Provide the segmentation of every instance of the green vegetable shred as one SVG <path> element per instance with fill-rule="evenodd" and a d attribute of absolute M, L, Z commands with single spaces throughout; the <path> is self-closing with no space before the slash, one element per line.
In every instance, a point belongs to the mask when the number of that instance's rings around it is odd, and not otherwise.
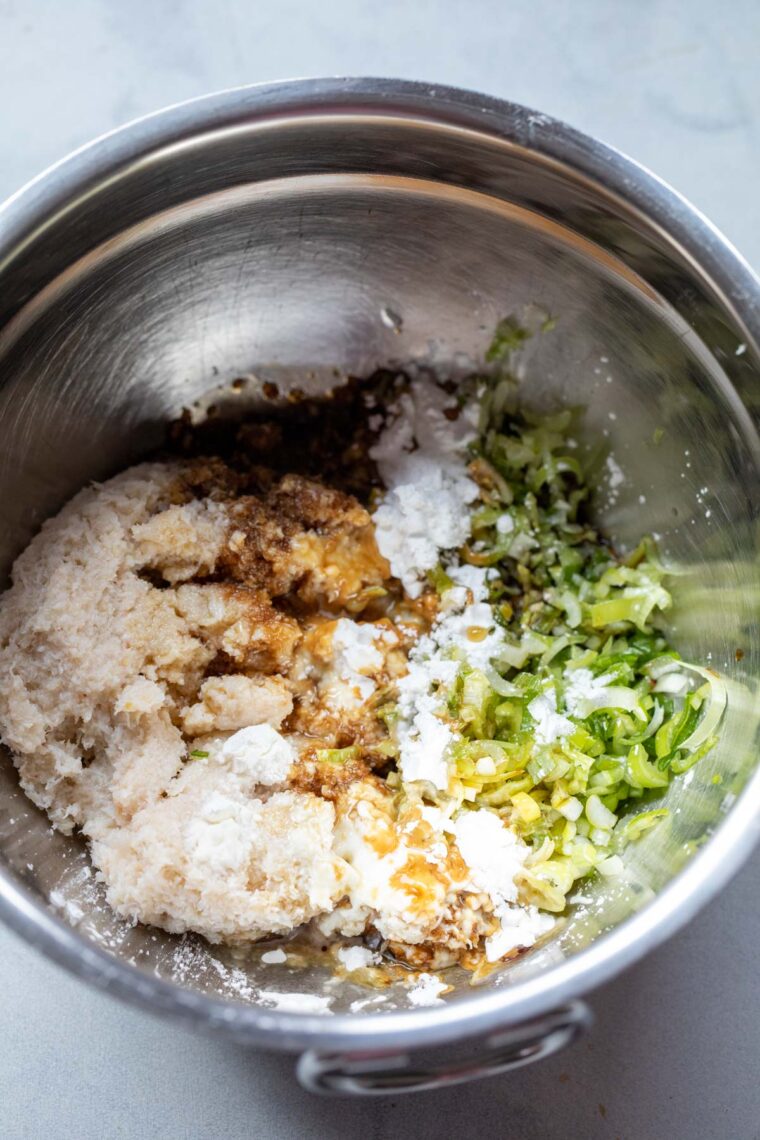
<path fill-rule="evenodd" d="M 445 706 L 458 735 L 451 759 L 455 765 L 454 793 L 463 807 L 493 809 L 533 847 L 524 879 L 526 900 L 554 912 L 562 911 L 573 883 L 595 871 L 612 876 L 622 865 L 617 853 L 624 843 L 637 839 L 667 816 L 667 809 L 654 808 L 620 821 L 622 807 L 643 807 L 712 748 L 727 699 L 722 681 L 711 671 L 682 661 L 661 631 L 660 618 L 672 603 L 651 542 L 646 540 L 628 556 L 619 556 L 589 523 L 584 508 L 589 494 L 571 432 L 575 415 L 570 410 L 539 418 L 515 408 L 513 381 L 500 370 L 495 376 L 476 378 L 473 391 L 481 403 L 480 431 L 471 466 L 482 492 L 472 516 L 471 537 L 459 559 L 489 569 L 490 605 L 507 638 L 504 647 L 485 672 L 462 664 Z M 527 336 L 509 319 L 500 323 L 487 360 L 501 362 Z M 440 567 L 430 575 L 431 585 L 444 597 L 452 582 Z M 564 730 L 553 736 L 541 719 L 560 717 Z"/>

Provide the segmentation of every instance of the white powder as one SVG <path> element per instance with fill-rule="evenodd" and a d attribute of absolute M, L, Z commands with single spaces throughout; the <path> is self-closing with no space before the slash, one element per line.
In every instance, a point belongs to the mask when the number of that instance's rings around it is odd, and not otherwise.
<path fill-rule="evenodd" d="M 566 708 L 570 715 L 582 717 L 589 714 L 584 709 L 584 703 L 595 698 L 605 689 L 609 686 L 613 678 L 607 675 L 595 676 L 589 669 L 583 668 L 565 670 L 565 691 L 564 695 Z"/>
<path fill-rule="evenodd" d="M 201 945 L 193 940 L 192 936 L 184 935 L 172 953 L 172 973 L 175 980 L 185 984 L 199 981 L 210 967 L 218 977 L 222 993 L 228 996 L 253 1002 L 257 996 L 256 990 L 252 987 L 246 974 L 239 968 L 229 968 L 215 958 L 207 945 Z"/>
<path fill-rule="evenodd" d="M 510 830 L 504 826 L 496 814 L 486 809 L 465 811 L 448 824 L 461 855 L 470 870 L 473 887 L 477 890 L 486 892 L 495 901 L 516 902 L 517 896 L 515 878 L 529 853 L 529 848 Z"/>
<path fill-rule="evenodd" d="M 495 909 L 501 924 L 501 929 L 486 939 L 486 956 L 488 961 L 498 961 L 511 951 L 530 947 L 541 937 L 553 930 L 554 920 L 550 916 L 542 913 L 534 906 L 523 907 L 519 906 L 501 905 Z"/>
<path fill-rule="evenodd" d="M 549 688 L 530 702 L 527 707 L 528 712 L 535 722 L 534 737 L 537 743 L 545 745 L 551 744 L 561 738 L 569 735 L 576 729 L 571 721 L 557 711 L 556 693 L 554 688 Z"/>
<path fill-rule="evenodd" d="M 346 916 L 339 910 L 334 913 L 344 919 L 339 928 L 345 930 L 345 919 L 352 923 L 349 928 L 361 933 L 370 912 L 377 912 L 376 923 L 386 937 L 393 937 L 403 941 L 409 930 L 404 917 L 410 906 L 409 895 L 391 882 L 409 858 L 409 849 L 402 842 L 387 854 L 379 855 L 372 842 L 377 832 L 377 818 L 373 816 L 371 806 L 367 804 L 367 812 L 354 817 L 345 816 L 336 823 L 333 849 L 348 865 L 351 874 L 348 880 L 350 907 Z M 326 933 L 332 925 L 328 919 L 327 924 L 321 922 L 319 927 Z"/>
<path fill-rule="evenodd" d="M 446 573 L 455 583 L 455 587 L 468 589 L 472 595 L 473 602 L 484 602 L 488 596 L 488 581 L 490 576 L 496 572 L 484 568 L 464 563 L 460 565 L 452 565 L 446 568 Z M 447 591 L 446 596 L 454 591 Z"/>
<path fill-rule="evenodd" d="M 376 682 L 369 674 L 380 671 L 384 664 L 384 655 L 377 643 L 389 645 L 396 643 L 397 637 L 393 630 L 368 623 L 358 623 L 342 617 L 337 621 L 332 641 L 333 653 L 332 669 L 325 679 L 331 698 L 341 707 L 353 707 L 367 700 L 376 689 Z"/>
<path fill-rule="evenodd" d="M 516 878 L 529 852 L 529 848 L 491 812 L 485 809 L 462 813 L 447 826 L 454 836 L 461 855 L 470 870 L 473 889 L 489 894 L 496 916 L 500 922 L 500 930 L 486 939 L 486 956 L 489 961 L 497 961 L 511 950 L 530 946 L 553 926 L 553 920 L 542 914 L 536 908 L 516 905 L 517 897 Z"/>
<path fill-rule="evenodd" d="M 429 633 L 420 639 L 409 655 L 408 672 L 398 683 L 398 719 L 396 731 L 399 748 L 399 764 L 405 782 L 427 781 L 439 790 L 446 790 L 449 780 L 447 754 L 459 737 L 442 719 L 447 688 L 454 683 L 461 664 L 464 660 L 474 668 L 485 669 L 499 652 L 504 642 L 503 630 L 495 623 L 492 607 L 485 602 L 488 592 L 488 570 L 464 564 L 458 567 L 448 567 L 446 572 L 455 584 L 443 594 L 440 616 Z"/>
<path fill-rule="evenodd" d="M 380 961 L 380 955 L 362 946 L 340 947 L 337 953 L 338 959 L 347 971 L 350 972 L 378 965 Z"/>
<path fill-rule="evenodd" d="M 439 653 L 449 657 L 455 656 L 473 668 L 484 670 L 499 653 L 505 641 L 503 629 L 496 624 L 492 607 L 486 602 L 476 601 L 460 610 L 449 611 L 437 624 L 432 631 Z"/>
<path fill-rule="evenodd" d="M 60 890 L 54 890 L 50 892 L 49 899 L 52 905 L 63 911 L 67 919 L 72 923 L 77 923 L 81 921 L 85 914 L 84 910 L 76 901 L 66 898 Z"/>
<path fill-rule="evenodd" d="M 440 790 L 445 790 L 448 785 L 447 751 L 457 737 L 441 718 L 443 699 L 435 690 L 436 685 L 454 683 L 459 667 L 459 662 L 444 658 L 432 633 L 421 638 L 410 654 L 407 674 L 400 679 L 398 686 L 398 719 L 396 729 L 399 752 L 399 764 L 404 780 L 408 782 L 426 780 Z"/>
<path fill-rule="evenodd" d="M 447 984 L 435 975 L 422 973 L 408 991 L 409 1002 L 414 1006 L 428 1006 L 442 1004 L 441 992 L 447 989 Z"/>
<path fill-rule="evenodd" d="M 293 747 L 289 742 L 267 723 L 244 728 L 235 733 L 225 741 L 218 755 L 220 761 L 228 764 L 237 776 L 267 786 L 284 782 L 295 758 Z"/>
<path fill-rule="evenodd" d="M 374 997 L 359 999 L 351 1003 L 350 1008 L 350 1013 L 356 1013 L 370 1006 L 382 1004 L 386 1001 L 386 995 L 382 994 Z"/>
<path fill-rule="evenodd" d="M 466 476 L 454 475 L 441 467 L 439 461 L 422 455 L 416 455 L 397 465 L 397 471 L 384 477 L 389 490 L 383 501 L 374 513 L 375 532 L 380 551 L 389 561 L 393 574 L 400 579 L 410 597 L 418 597 L 422 588 L 419 576 L 437 564 L 442 551 L 457 548 L 469 537 L 471 524 L 467 507 L 477 496 L 477 486 Z"/>
<path fill-rule="evenodd" d="M 449 782 L 447 753 L 457 737 L 438 715 L 440 702 L 436 697 L 430 694 L 424 694 L 418 698 L 415 711 L 407 734 L 399 733 L 400 765 L 405 782 L 425 781 L 431 783 L 436 789 L 445 790 Z"/>
<path fill-rule="evenodd" d="M 279 964 L 287 962 L 287 955 L 283 950 L 278 948 L 266 952 L 262 954 L 261 959 L 262 963 L 267 964 Z"/>
<path fill-rule="evenodd" d="M 497 533 L 504 535 L 511 533 L 514 530 L 515 526 L 514 520 L 511 515 L 506 512 L 497 517 L 496 526 Z"/>
<path fill-rule="evenodd" d="M 371 451 L 387 489 L 384 499 L 373 515 L 379 550 L 388 560 L 394 575 L 400 579 L 409 595 L 416 598 L 421 591 L 420 575 L 439 563 L 441 552 L 459 547 L 470 535 L 469 505 L 478 497 L 478 488 L 467 472 L 467 447 L 477 437 L 477 402 L 466 405 L 452 421 L 444 413 L 457 406 L 450 396 L 429 377 L 419 377 L 390 410 L 386 427 Z"/>
<path fill-rule="evenodd" d="M 619 489 L 625 482 L 625 475 L 617 462 L 611 454 L 606 459 L 607 478 L 609 491 L 608 498 L 610 504 L 614 504 L 618 497 Z"/>
<path fill-rule="evenodd" d="M 263 990 L 258 994 L 261 1000 L 272 1004 L 275 1009 L 286 1012 L 314 1014 L 333 1012 L 328 1008 L 332 999 L 328 996 L 299 993 L 282 993 L 274 991 Z"/>
<path fill-rule="evenodd" d="M 376 645 L 376 640 L 386 640 L 393 635 L 389 629 L 380 630 L 370 623 L 361 624 L 342 617 L 336 623 L 333 639 L 334 658 L 336 665 L 344 670 L 346 675 L 381 669 L 384 657 Z"/>
<path fill-rule="evenodd" d="M 570 719 L 557 711 L 557 697 L 555 688 L 551 687 L 528 704 L 528 712 L 535 721 L 534 736 L 537 743 L 546 745 L 572 734 L 576 727 Z M 576 669 L 567 669 L 564 675 L 565 680 L 564 699 L 567 714 L 583 719 L 589 712 L 588 702 L 592 701 L 609 686 L 613 679 L 610 675 L 597 677 L 585 667 Z"/>
<path fill-rule="evenodd" d="M 216 874 L 220 874 L 242 868 L 249 860 L 252 850 L 252 831 L 255 826 L 255 813 L 250 805 L 242 803 L 240 799 L 215 791 L 203 803 L 200 813 L 189 822 L 186 829 L 187 844 L 196 865 Z"/>
<path fill-rule="evenodd" d="M 440 563 L 442 553 L 460 546 L 470 534 L 470 504 L 477 498 L 478 488 L 467 472 L 467 448 L 477 435 L 478 402 L 467 405 L 452 421 L 445 413 L 457 405 L 431 378 L 420 377 L 390 410 L 387 425 L 371 453 L 389 492 L 373 515 L 378 546 L 411 597 L 421 592 L 420 574 Z M 409 655 L 408 672 L 399 684 L 397 735 L 402 776 L 408 782 L 425 781 L 442 791 L 448 787 L 447 754 L 457 737 L 442 716 L 446 688 L 453 683 L 463 660 L 475 668 L 485 669 L 504 644 L 504 635 L 487 603 L 487 571 L 477 567 L 455 566 L 446 570 L 455 584 L 442 598 L 441 615 L 429 634 L 421 638 Z"/>
<path fill-rule="evenodd" d="M 447 818 L 437 809 L 408 804 L 402 820 L 397 820 L 393 797 L 367 784 L 364 788 L 356 787 L 348 794 L 353 802 L 337 819 L 333 851 L 346 862 L 345 882 L 349 906 L 340 906 L 330 915 L 319 921 L 319 928 L 325 935 L 338 932 L 353 936 L 362 933 L 369 919 L 384 939 L 413 944 L 428 942 L 441 927 L 441 923 L 453 921 L 462 906 L 460 892 L 466 882 L 466 875 L 459 861 L 451 862 L 448 842 L 440 823 Z M 431 875 L 425 877 L 425 890 L 421 893 L 416 886 L 422 861 L 430 865 Z M 423 819 L 429 827 L 419 827 Z"/>

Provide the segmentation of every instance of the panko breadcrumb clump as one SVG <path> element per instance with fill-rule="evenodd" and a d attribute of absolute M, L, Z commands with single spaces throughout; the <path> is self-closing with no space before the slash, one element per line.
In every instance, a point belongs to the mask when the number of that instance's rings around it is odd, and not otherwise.
<path fill-rule="evenodd" d="M 355 936 L 373 928 L 401 954 L 429 944 L 428 962 L 472 947 L 493 925 L 488 907 L 468 899 L 466 867 L 439 836 L 440 860 L 428 856 L 432 831 L 417 809 L 399 818 L 393 795 L 371 769 L 386 731 L 372 711 L 372 695 L 404 672 L 414 625 L 394 624 L 376 608 L 376 599 L 393 589 L 389 566 L 377 549 L 371 517 L 355 498 L 299 476 L 240 475 L 217 459 L 144 464 L 82 492 L 46 525 L 14 565 L 13 586 L 0 605 L 0 726 L 27 793 L 62 832 L 79 829 L 88 839 L 111 906 L 122 915 L 176 932 L 195 931 L 213 941 L 250 942 L 318 918 L 324 932 Z M 339 767 L 324 761 L 324 749 L 354 749 L 351 760 Z"/>

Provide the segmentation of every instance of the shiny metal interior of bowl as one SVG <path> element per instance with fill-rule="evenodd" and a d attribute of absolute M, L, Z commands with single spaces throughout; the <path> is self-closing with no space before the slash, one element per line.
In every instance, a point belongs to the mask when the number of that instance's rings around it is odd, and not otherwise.
<path fill-rule="evenodd" d="M 498 131 L 487 117 L 482 131 L 434 105 L 363 107 L 353 100 L 306 108 L 248 97 L 176 120 L 170 132 L 150 120 L 131 153 L 80 156 L 76 194 L 61 174 L 59 208 L 17 240 L 0 272 L 0 373 L 2 572 L 44 520 L 87 481 L 114 473 L 160 443 L 166 422 L 197 401 L 237 411 L 261 399 L 262 381 L 318 392 L 380 366 L 423 360 L 456 377 L 481 359 L 497 319 L 535 307 L 556 317 L 556 328 L 531 339 L 520 363 L 524 400 L 537 408 L 582 407 L 581 442 L 593 480 L 595 518 L 622 548 L 651 531 L 675 577 L 671 635 L 683 655 L 721 671 L 730 681 L 730 705 L 719 748 L 665 794 L 674 815 L 629 851 L 624 879 L 586 889 L 558 938 L 487 981 L 486 989 L 510 990 L 578 954 L 601 933 L 619 926 L 670 883 L 728 813 L 756 764 L 760 648 L 753 634 L 758 607 L 758 441 L 751 419 L 758 365 L 732 301 L 663 229 L 576 166 L 571 142 L 564 164 L 548 144 L 554 127 L 538 117 L 529 133 L 516 108 Z M 30 899 L 41 899 L 86 938 L 141 974 L 240 1004 L 256 1004 L 257 989 L 323 991 L 327 975 L 315 969 L 296 976 L 279 966 L 251 967 L 213 948 L 121 922 L 107 911 L 80 842 L 57 835 L 20 792 L 7 756 L 0 775 L 0 844 L 3 859 Z M 337 1014 L 368 992 L 343 981 L 329 984 Z M 450 1004 L 469 1002 L 476 996 L 462 975 Z M 626 479 L 617 487 L 605 462 L 611 453 Z M 240 375 L 252 377 L 242 394 L 229 385 Z M 401 989 L 381 1009 L 407 1005 Z"/>

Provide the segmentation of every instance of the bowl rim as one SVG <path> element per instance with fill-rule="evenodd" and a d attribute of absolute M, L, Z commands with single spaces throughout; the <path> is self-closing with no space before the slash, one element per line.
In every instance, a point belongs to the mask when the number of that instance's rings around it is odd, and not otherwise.
<path fill-rule="evenodd" d="M 382 78 L 313 78 L 238 87 L 179 103 L 135 120 L 84 145 L 34 178 L 0 205 L 0 274 L 47 225 L 108 174 L 154 151 L 205 133 L 260 121 L 324 114 L 403 118 L 466 130 L 558 163 L 575 174 L 592 180 L 663 230 L 686 258 L 708 275 L 741 330 L 753 359 L 760 360 L 760 281 L 728 240 L 689 202 L 650 171 L 613 148 L 546 115 L 500 99 L 442 85 Z M 760 840 L 760 768 L 753 775 L 710 839 L 664 889 L 641 910 L 573 956 L 531 979 L 488 988 L 434 1007 L 377 1013 L 316 1015 L 283 1012 L 216 998 L 158 978 L 115 958 L 70 927 L 5 866 L 0 867 L 0 918 L 31 944 L 76 975 L 136 1005 L 254 1045 L 294 1051 L 310 1046 L 347 1051 L 407 1050 L 480 1035 L 531 1020 L 611 979 L 678 930 L 730 880 Z"/>

